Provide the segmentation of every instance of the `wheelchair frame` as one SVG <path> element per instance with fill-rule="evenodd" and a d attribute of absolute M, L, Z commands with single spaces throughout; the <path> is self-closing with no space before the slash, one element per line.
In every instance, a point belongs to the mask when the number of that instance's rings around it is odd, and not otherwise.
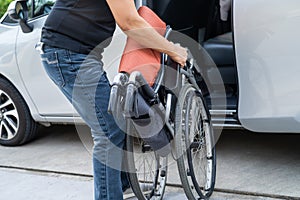
<path fill-rule="evenodd" d="M 131 118 L 132 109 L 134 106 L 134 97 L 139 88 L 143 86 L 143 91 L 152 98 L 151 104 L 159 104 L 164 107 L 164 123 L 173 139 L 171 143 L 173 158 L 177 161 L 181 182 L 188 199 L 208 199 L 211 195 L 214 189 L 216 173 L 216 159 L 211 119 L 200 88 L 197 83 L 194 75 L 201 76 L 201 71 L 189 52 L 189 58 L 187 64 L 182 68 L 170 60 L 166 54 L 162 54 L 161 68 L 158 76 L 154 84 L 153 88 L 148 85 L 140 72 L 135 71 L 129 75 L 125 73 L 119 73 L 115 78 L 112 85 L 111 93 L 108 111 L 113 114 L 119 116 L 123 115 L 126 121 L 126 157 L 128 174 L 130 183 L 133 190 L 138 199 L 162 199 L 164 194 L 167 179 L 168 161 L 168 156 L 164 157 L 160 156 L 147 144 L 142 139 L 132 125 Z M 193 155 L 197 153 L 198 150 L 205 151 L 204 157 L 208 160 L 205 167 L 204 183 L 200 183 L 198 179 L 204 177 L 196 177 L 198 168 L 194 168 L 198 161 Z M 195 97 L 201 108 L 190 110 L 198 111 L 200 116 L 199 121 L 188 121 L 190 116 L 190 111 L 181 116 L 186 99 L 190 104 Z M 140 156 L 144 160 L 151 156 L 151 162 L 155 162 L 153 169 L 141 172 L 142 176 L 140 179 L 137 162 Z M 189 130 L 194 130 L 198 127 L 201 122 L 201 130 L 198 130 L 197 135 L 192 137 L 191 142 Z M 137 156 L 135 152 L 135 142 L 138 140 L 139 151 L 141 155 Z M 175 74 L 176 79 L 171 79 L 165 75 L 171 73 Z M 168 27 L 166 33 L 167 38 L 172 29 Z M 196 127 L 190 128 L 190 124 L 196 124 Z M 162 91 L 166 96 L 158 96 Z M 174 100 L 176 103 L 176 110 L 174 110 Z M 145 176 L 154 176 L 149 179 Z M 192 107 L 188 106 L 185 109 Z"/>

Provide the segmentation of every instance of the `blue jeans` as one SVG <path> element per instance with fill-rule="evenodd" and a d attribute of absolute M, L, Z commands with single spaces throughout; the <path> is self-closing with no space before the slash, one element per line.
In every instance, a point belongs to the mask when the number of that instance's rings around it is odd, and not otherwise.
<path fill-rule="evenodd" d="M 64 49 L 47 46 L 45 45 L 41 54 L 41 58 L 45 69 L 47 73 L 52 80 L 59 88 L 71 103 L 86 123 L 91 129 L 92 136 L 94 141 L 93 156 L 94 190 L 95 200 L 118 200 L 123 199 L 123 195 L 122 191 L 129 186 L 127 176 L 121 173 L 125 134 L 121 131 L 119 127 L 115 122 L 113 116 L 108 114 L 107 111 L 110 94 L 110 87 L 109 82 L 103 69 L 103 65 L 100 55 L 88 55 L 77 53 Z"/>

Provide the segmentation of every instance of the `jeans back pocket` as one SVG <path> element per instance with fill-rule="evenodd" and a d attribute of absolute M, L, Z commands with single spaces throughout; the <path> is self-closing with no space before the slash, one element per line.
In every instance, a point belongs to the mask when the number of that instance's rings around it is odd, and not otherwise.
<path fill-rule="evenodd" d="M 60 87 L 62 87 L 65 85 L 65 81 L 60 67 L 59 65 L 58 56 L 57 52 L 53 51 L 49 51 L 51 52 L 48 52 L 41 54 L 41 59 L 44 67 L 48 75 L 54 83 Z"/>

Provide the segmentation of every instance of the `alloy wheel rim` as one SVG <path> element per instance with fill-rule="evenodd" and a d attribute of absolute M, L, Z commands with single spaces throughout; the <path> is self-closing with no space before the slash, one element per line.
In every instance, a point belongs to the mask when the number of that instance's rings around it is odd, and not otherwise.
<path fill-rule="evenodd" d="M 6 94 L 3 90 L 0 90 L 0 139 L 3 140 L 9 140 L 13 139 L 16 135 L 19 128 L 19 115 L 17 111 L 16 107 L 13 101 L 10 97 L 10 96 Z"/>

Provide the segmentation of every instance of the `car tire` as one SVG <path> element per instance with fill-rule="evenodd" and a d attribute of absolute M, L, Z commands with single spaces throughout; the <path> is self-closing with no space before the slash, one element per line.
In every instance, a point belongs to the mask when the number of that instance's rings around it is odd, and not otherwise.
<path fill-rule="evenodd" d="M 0 144 L 7 146 L 15 146 L 23 144 L 33 139 L 37 133 L 37 129 L 38 125 L 32 118 L 28 107 L 25 101 L 15 87 L 11 83 L 4 79 L 0 77 Z"/>

